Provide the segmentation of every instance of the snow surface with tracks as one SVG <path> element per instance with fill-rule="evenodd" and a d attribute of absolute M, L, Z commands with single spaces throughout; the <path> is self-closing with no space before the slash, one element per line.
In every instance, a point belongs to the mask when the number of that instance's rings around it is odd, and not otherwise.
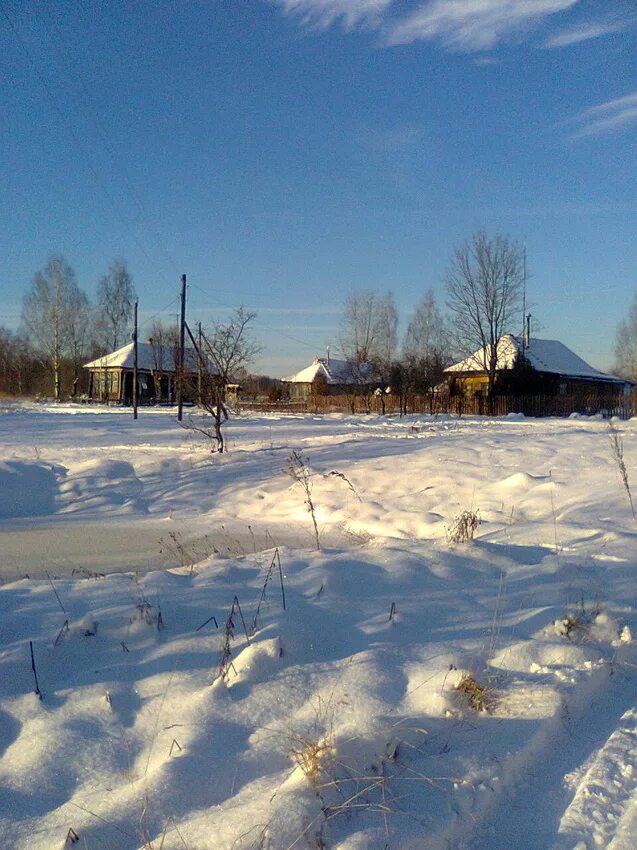
<path fill-rule="evenodd" d="M 142 411 L 136 424 L 127 410 L 5 403 L 0 409 L 0 850 L 187 848 L 191 850 L 396 849 L 537 850 L 626 850 L 637 846 L 637 620 L 635 609 L 637 528 L 612 455 L 607 423 L 594 419 L 557 419 L 248 415 L 231 419 L 227 455 L 212 455 L 196 433 L 178 426 L 171 411 Z M 317 549 L 304 491 L 284 472 L 293 448 L 306 458 L 322 549 Z M 463 510 L 477 511 L 481 520 L 473 543 L 448 543 L 447 531 Z M 623 441 L 628 477 L 637 484 L 637 422 L 614 423 Z M 487 688 L 489 711 L 476 712 L 457 686 L 468 673 Z M 31 642 L 42 699 L 34 694 Z M 235 596 L 239 603 L 229 630 L 225 628 Z"/>

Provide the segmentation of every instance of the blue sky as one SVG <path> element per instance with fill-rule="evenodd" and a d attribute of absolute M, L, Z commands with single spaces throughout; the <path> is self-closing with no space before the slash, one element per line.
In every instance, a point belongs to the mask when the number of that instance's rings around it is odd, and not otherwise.
<path fill-rule="evenodd" d="M 0 325 L 18 326 L 22 293 L 51 253 L 63 253 L 89 295 L 113 258 L 125 257 L 135 278 L 143 317 L 175 315 L 180 272 L 188 273 L 190 320 L 207 322 L 243 302 L 259 311 L 256 327 L 265 349 L 257 367 L 278 375 L 299 369 L 327 344 L 336 349 L 341 305 L 349 291 L 365 288 L 394 291 L 404 327 L 417 300 L 431 285 L 444 303 L 442 280 L 453 247 L 481 228 L 527 241 L 530 304 L 542 336 L 559 338 L 600 368 L 610 368 L 615 327 L 637 289 L 637 165 L 637 11 L 633 0 L 213 0 L 192 2 L 0 1 L 0 140 L 4 168 L 0 169 Z"/>

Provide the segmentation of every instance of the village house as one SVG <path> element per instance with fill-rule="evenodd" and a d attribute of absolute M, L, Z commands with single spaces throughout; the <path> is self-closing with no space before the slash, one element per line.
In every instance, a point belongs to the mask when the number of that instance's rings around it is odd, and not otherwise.
<path fill-rule="evenodd" d="M 495 395 L 529 395 L 568 396 L 572 397 L 593 396 L 610 401 L 630 391 L 631 384 L 622 379 L 605 373 L 593 367 L 559 341 L 527 337 L 525 340 L 509 334 L 502 337 L 498 346 L 498 357 L 495 390 Z M 451 395 L 463 395 L 467 398 L 487 396 L 488 376 L 485 366 L 487 349 L 480 349 L 465 359 L 445 369 Z"/>
<path fill-rule="evenodd" d="M 372 365 L 368 363 L 359 363 L 331 358 L 328 353 L 326 358 L 314 357 L 312 364 L 293 375 L 282 379 L 283 383 L 287 385 L 291 399 L 304 399 L 312 395 L 345 395 L 360 392 L 370 391 L 373 384 L 374 373 Z"/>
<path fill-rule="evenodd" d="M 173 346 L 160 346 L 150 342 L 138 343 L 138 402 L 142 404 L 163 403 L 174 403 L 177 395 L 177 375 L 176 364 L 178 352 Z M 84 365 L 89 372 L 88 396 L 91 400 L 132 404 L 134 361 L 134 343 L 132 342 L 111 353 L 102 356 Z M 186 348 L 184 352 L 184 373 L 183 396 L 185 401 L 194 401 L 199 372 L 199 359 L 194 349 Z M 213 374 L 216 370 L 209 366 L 208 373 Z"/>

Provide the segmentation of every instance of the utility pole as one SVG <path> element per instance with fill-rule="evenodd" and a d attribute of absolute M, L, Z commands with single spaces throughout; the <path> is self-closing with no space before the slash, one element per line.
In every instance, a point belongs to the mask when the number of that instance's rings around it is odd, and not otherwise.
<path fill-rule="evenodd" d="M 133 339 L 133 351 L 134 355 L 133 370 L 133 384 L 132 391 L 133 417 L 136 421 L 138 417 L 138 299 L 136 299 L 134 303 Z"/>
<path fill-rule="evenodd" d="M 185 341 L 186 311 L 186 273 L 181 276 L 181 300 L 180 323 L 179 352 L 178 364 L 177 387 L 178 421 L 183 420 L 183 383 L 185 366 L 184 345 Z"/>
<path fill-rule="evenodd" d="M 522 316 L 523 320 L 522 335 L 522 353 L 524 354 L 526 347 L 526 300 L 527 278 L 527 260 L 526 241 L 523 250 L 523 303 Z"/>
<path fill-rule="evenodd" d="M 198 358 L 198 401 L 201 405 L 202 383 L 202 359 L 200 354 L 202 347 L 202 327 L 201 322 L 198 322 L 198 352 L 200 356 Z"/>

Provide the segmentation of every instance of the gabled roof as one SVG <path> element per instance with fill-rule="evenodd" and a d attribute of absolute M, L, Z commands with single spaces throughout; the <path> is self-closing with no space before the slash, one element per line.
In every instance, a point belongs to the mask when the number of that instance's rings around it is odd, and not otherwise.
<path fill-rule="evenodd" d="M 504 335 L 498 347 L 498 357 L 497 370 L 503 370 L 512 368 L 518 355 L 523 351 L 524 356 L 533 368 L 540 372 L 575 378 L 608 382 L 625 383 L 622 379 L 602 372 L 594 368 L 562 343 L 556 340 L 547 340 L 532 338 L 524 351 L 521 340 L 513 335 Z M 484 372 L 485 353 L 490 347 L 486 347 L 475 352 L 470 356 L 446 369 L 447 373 Z"/>
<path fill-rule="evenodd" d="M 320 376 L 330 385 L 363 385 L 373 381 L 373 366 L 368 363 L 357 363 L 345 360 L 321 358 L 315 357 L 312 364 L 294 375 L 282 379 L 283 382 L 294 383 L 311 383 Z"/>
<path fill-rule="evenodd" d="M 138 342 L 138 371 L 152 371 L 175 372 L 175 356 L 173 346 L 164 346 L 162 350 L 148 342 Z M 115 368 L 134 369 L 134 344 L 132 342 L 114 351 L 85 364 L 83 368 L 96 369 Z M 199 359 L 195 350 L 191 348 L 185 348 L 184 352 L 185 370 L 192 373 L 198 372 Z M 210 363 L 208 368 L 209 374 L 217 374 L 218 370 Z"/>

